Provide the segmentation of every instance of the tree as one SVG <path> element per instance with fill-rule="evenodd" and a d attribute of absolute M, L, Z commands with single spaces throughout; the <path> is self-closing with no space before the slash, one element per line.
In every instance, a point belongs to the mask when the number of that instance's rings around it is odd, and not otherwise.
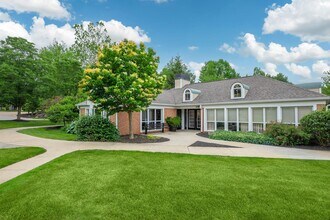
<path fill-rule="evenodd" d="M 81 87 L 100 108 L 109 114 L 113 114 L 119 112 L 127 112 L 129 116 L 129 128 L 130 138 L 133 139 L 134 137 L 132 129 L 132 113 L 135 112 L 145 110 L 157 96 L 161 93 L 164 82 L 164 77 L 159 75 L 157 71 L 159 59 L 151 48 L 148 48 L 142 43 L 138 45 L 132 41 L 125 40 L 117 44 L 102 47 L 98 54 L 98 61 L 93 67 L 85 69 L 85 74 L 81 82 Z"/>
<path fill-rule="evenodd" d="M 76 97 L 71 96 L 67 96 L 62 99 L 58 102 L 50 106 L 50 108 L 46 110 L 46 113 L 49 120 L 56 123 L 61 122 L 63 122 L 65 127 L 66 123 L 71 122 L 79 116 L 79 112 L 76 106 L 76 104 L 83 100 Z"/>
<path fill-rule="evenodd" d="M 15 37 L 8 37 L 0 42 L 0 102 L 6 104 L 10 104 L 17 107 L 18 110 L 17 115 L 17 120 L 21 119 L 22 106 L 27 103 L 28 100 L 37 99 L 39 95 L 37 92 L 38 81 L 40 78 L 40 64 L 37 51 L 33 43 L 28 42 L 26 39 Z"/>
<path fill-rule="evenodd" d="M 210 61 L 206 62 L 205 66 L 202 67 L 201 71 L 200 78 L 199 78 L 201 82 L 207 82 L 216 81 L 233 78 L 237 78 L 241 76 L 235 71 L 228 62 L 222 59 L 217 60 L 219 61 Z"/>
<path fill-rule="evenodd" d="M 83 70 L 80 62 L 72 51 L 64 45 L 57 42 L 52 43 L 54 44 L 40 50 L 40 57 L 42 62 L 44 75 L 43 73 L 42 82 L 40 89 L 45 96 L 45 98 L 48 98 L 56 96 L 73 96 L 77 94 L 78 88 L 78 84 L 82 78 L 83 74 Z"/>
<path fill-rule="evenodd" d="M 175 75 L 180 74 L 188 75 L 191 83 L 195 82 L 195 76 L 189 69 L 186 64 L 182 61 L 180 56 L 175 56 L 177 57 L 172 58 L 163 69 L 160 74 L 166 77 L 166 81 L 164 87 L 166 89 L 170 89 L 175 87 Z"/>
<path fill-rule="evenodd" d="M 259 75 L 267 77 L 278 80 L 279 81 L 290 83 L 292 82 L 289 82 L 288 77 L 281 73 L 277 73 L 277 75 L 273 76 L 269 74 L 266 73 L 258 67 L 255 67 L 253 73 L 254 76 Z"/>
<path fill-rule="evenodd" d="M 101 22 L 93 23 L 91 22 L 89 23 L 78 24 L 74 25 L 75 33 L 75 42 L 72 46 L 73 51 L 74 51 L 82 64 L 84 68 L 95 63 L 97 56 L 98 49 L 102 46 L 106 44 L 110 44 L 111 40 L 109 35 L 103 23 Z"/>
<path fill-rule="evenodd" d="M 327 76 L 322 77 L 323 81 L 322 93 L 326 95 L 330 96 L 330 69 L 329 71 L 325 71 L 324 74 Z"/>

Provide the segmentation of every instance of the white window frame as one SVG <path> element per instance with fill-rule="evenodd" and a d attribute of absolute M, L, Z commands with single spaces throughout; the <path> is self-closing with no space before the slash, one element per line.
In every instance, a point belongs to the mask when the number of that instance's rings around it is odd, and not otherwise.
<path fill-rule="evenodd" d="M 144 132 L 145 131 L 142 126 L 142 124 L 143 122 L 147 122 L 148 124 L 152 122 L 158 123 L 156 122 L 164 123 L 164 116 L 165 112 L 164 108 L 158 107 L 150 107 L 143 111 L 140 111 L 140 132 Z M 154 110 L 155 112 L 155 119 L 154 121 L 150 121 L 150 110 Z M 161 120 L 157 120 L 156 117 L 156 110 L 160 110 L 161 112 Z M 143 120 L 142 115 L 144 111 L 147 111 L 147 121 L 141 121 Z M 163 129 L 161 128 L 157 129 L 147 130 L 149 131 L 160 131 Z"/>
<path fill-rule="evenodd" d="M 183 100 L 184 102 L 188 102 L 192 101 L 192 97 L 193 95 L 191 89 L 185 89 L 183 93 Z M 190 96 L 190 98 L 188 101 L 186 98 L 186 92 L 189 92 Z"/>
<path fill-rule="evenodd" d="M 245 90 L 242 84 L 240 83 L 234 83 L 231 87 L 231 99 L 241 99 L 245 98 L 246 91 Z M 235 86 L 240 86 L 241 92 L 241 96 L 239 97 L 235 97 L 235 92 L 234 94 Z"/>

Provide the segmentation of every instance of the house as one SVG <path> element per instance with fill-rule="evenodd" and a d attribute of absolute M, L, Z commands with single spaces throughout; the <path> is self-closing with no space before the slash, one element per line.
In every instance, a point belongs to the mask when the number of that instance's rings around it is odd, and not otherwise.
<path fill-rule="evenodd" d="M 312 82 L 310 83 L 296 84 L 296 86 L 301 88 L 308 89 L 308 90 L 320 93 L 322 93 L 322 82 Z"/>
<path fill-rule="evenodd" d="M 263 76 L 249 76 L 240 78 L 204 83 L 190 84 L 188 79 L 183 75 L 177 75 L 175 81 L 175 88 L 168 90 L 164 90 L 152 103 L 146 111 L 133 113 L 133 130 L 135 134 L 144 132 L 145 126 L 148 125 L 149 131 L 160 131 L 165 118 L 177 116 L 181 117 L 181 123 L 180 130 L 191 129 L 203 131 L 227 130 L 234 131 L 250 131 L 261 132 L 266 129 L 267 125 L 272 122 L 280 122 L 293 125 L 298 126 L 301 118 L 313 111 L 323 109 L 330 100 L 330 97 L 307 89 L 301 88 L 291 84 L 279 81 Z M 128 114 L 123 111 L 114 115 L 110 116 L 110 120 L 117 126 L 121 134 L 128 134 Z M 81 105 L 80 111 L 83 108 L 91 110 L 92 105 L 86 108 Z"/>

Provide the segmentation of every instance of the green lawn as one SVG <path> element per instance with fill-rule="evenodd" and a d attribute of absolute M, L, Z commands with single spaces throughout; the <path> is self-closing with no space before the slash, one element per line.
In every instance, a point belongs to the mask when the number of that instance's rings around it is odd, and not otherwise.
<path fill-rule="evenodd" d="M 110 151 L 78 151 L 59 158 L 13 180 L 0 185 L 0 219 L 323 219 L 329 219 L 330 213 L 330 178 L 329 161 L 314 161 L 275 159 L 224 157 L 134 152 Z"/>
<path fill-rule="evenodd" d="M 20 133 L 38 137 L 51 139 L 64 140 L 73 141 L 77 139 L 77 136 L 74 134 L 69 134 L 57 127 L 55 128 L 36 128 L 26 129 L 18 131 Z"/>
<path fill-rule="evenodd" d="M 48 120 L 38 120 L 24 121 L 6 120 L 0 120 L 0 129 L 14 128 L 21 127 L 26 127 L 39 126 L 54 125 L 54 123 L 53 123 Z"/>
<path fill-rule="evenodd" d="M 4 167 L 23 160 L 27 159 L 45 152 L 46 151 L 44 148 L 34 147 L 21 147 L 17 148 L 8 148 L 0 149 L 0 168 L 2 168 Z"/>

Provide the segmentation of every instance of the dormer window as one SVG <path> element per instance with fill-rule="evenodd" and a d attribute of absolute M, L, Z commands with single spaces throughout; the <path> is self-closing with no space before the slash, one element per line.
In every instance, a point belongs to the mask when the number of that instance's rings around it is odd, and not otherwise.
<path fill-rule="evenodd" d="M 231 99 L 240 99 L 245 98 L 246 95 L 249 89 L 249 86 L 239 83 L 236 83 L 231 86 Z"/>
<path fill-rule="evenodd" d="M 234 91 L 234 98 L 241 98 L 242 96 L 242 88 L 240 84 L 236 84 L 233 89 L 234 89 L 233 93 Z"/>
<path fill-rule="evenodd" d="M 190 90 L 186 90 L 184 94 L 184 101 L 191 101 L 191 91 Z"/>

